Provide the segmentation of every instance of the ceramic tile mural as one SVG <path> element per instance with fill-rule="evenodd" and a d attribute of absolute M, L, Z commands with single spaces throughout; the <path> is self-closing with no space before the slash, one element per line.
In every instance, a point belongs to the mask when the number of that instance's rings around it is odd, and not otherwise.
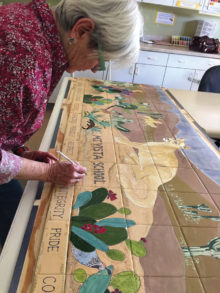
<path fill-rule="evenodd" d="M 53 256 L 52 266 L 56 266 L 56 256 L 59 267 L 52 270 L 53 279 L 49 279 L 54 287 L 63 288 L 53 292 L 78 293 L 186 293 L 218 293 L 220 286 L 220 179 L 220 160 L 219 155 L 184 116 L 182 112 L 161 88 L 142 85 L 85 79 L 70 79 L 70 88 L 68 98 L 64 103 L 64 108 L 68 106 L 69 117 L 63 117 L 61 121 L 66 121 L 66 127 L 62 127 L 58 136 L 56 148 L 87 167 L 87 174 L 84 180 L 71 189 L 73 198 L 70 222 L 64 219 L 62 224 L 48 217 L 45 226 L 45 240 L 39 253 L 37 269 L 35 272 L 33 292 L 46 292 L 38 290 L 47 282 L 42 277 L 42 272 L 48 275 L 49 271 L 44 269 L 44 257 L 48 263 Z M 63 267 L 57 254 L 60 243 L 62 244 Z M 61 204 L 70 206 L 71 197 L 68 191 L 66 197 Z M 57 189 L 52 192 L 51 206 L 56 206 L 52 199 L 58 197 Z M 62 230 L 67 222 L 68 226 L 67 232 Z M 70 237 L 64 244 L 68 232 Z M 46 248 L 50 247 L 51 257 Z"/>

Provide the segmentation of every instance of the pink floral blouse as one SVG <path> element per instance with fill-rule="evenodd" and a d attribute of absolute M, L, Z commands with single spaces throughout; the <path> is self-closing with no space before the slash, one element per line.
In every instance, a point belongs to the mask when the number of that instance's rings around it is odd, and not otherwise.
<path fill-rule="evenodd" d="M 45 0 L 34 0 L 28 4 L 22 3 L 15 3 L 1 6 L 0 9 L 0 184 L 8 182 L 17 175 L 21 167 L 21 158 L 8 152 L 15 147 L 23 144 L 41 127 L 48 99 L 65 70 L 67 65 L 67 61 L 51 10 Z"/>

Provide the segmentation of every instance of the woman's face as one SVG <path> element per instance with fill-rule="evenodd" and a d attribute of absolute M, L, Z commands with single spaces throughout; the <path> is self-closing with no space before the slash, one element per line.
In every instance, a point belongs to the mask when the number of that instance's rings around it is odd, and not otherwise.
<path fill-rule="evenodd" d="M 66 50 L 68 61 L 68 68 L 65 70 L 70 73 L 71 73 L 75 71 L 82 71 L 86 70 L 91 69 L 92 72 L 96 72 L 98 67 L 100 67 L 100 63 L 98 49 L 93 49 L 89 48 L 89 35 L 88 35 L 83 38 L 79 40 L 75 40 L 71 46 L 70 44 L 67 50 Z"/>

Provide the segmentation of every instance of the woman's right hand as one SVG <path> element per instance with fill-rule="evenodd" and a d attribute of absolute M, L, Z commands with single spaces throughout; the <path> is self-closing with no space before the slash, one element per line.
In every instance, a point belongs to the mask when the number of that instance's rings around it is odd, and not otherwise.
<path fill-rule="evenodd" d="M 65 161 L 57 161 L 47 164 L 47 170 L 46 175 L 47 177 L 45 181 L 47 181 L 60 185 L 69 185 L 74 184 L 78 182 L 82 179 L 83 179 L 86 173 L 86 168 L 82 166 L 79 164 L 73 164 L 69 162 Z"/>

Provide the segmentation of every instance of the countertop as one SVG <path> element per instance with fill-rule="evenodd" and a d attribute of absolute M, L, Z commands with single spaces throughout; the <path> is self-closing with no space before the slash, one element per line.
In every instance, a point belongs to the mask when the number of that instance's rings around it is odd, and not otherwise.
<path fill-rule="evenodd" d="M 171 45 L 169 46 L 164 45 L 148 44 L 141 42 L 141 50 L 146 51 L 151 51 L 165 53 L 174 54 L 178 54 L 194 56 L 200 57 L 211 58 L 220 59 L 220 54 L 216 54 L 204 53 L 193 51 L 188 49 L 188 47 L 184 47 Z"/>
<path fill-rule="evenodd" d="M 183 107 L 191 116 L 206 132 L 210 137 L 216 138 L 220 138 L 220 94 L 216 93 L 204 92 L 189 91 L 176 89 L 168 89 L 168 93 L 178 101 Z"/>

